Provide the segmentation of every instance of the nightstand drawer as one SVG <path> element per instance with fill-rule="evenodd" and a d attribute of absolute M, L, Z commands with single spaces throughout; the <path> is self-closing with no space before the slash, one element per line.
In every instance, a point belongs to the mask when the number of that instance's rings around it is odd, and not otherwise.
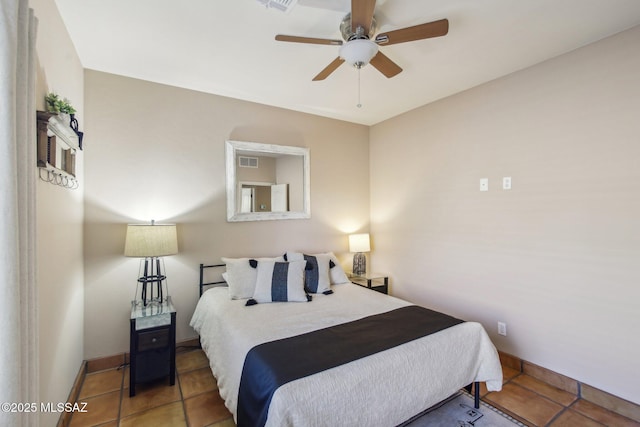
<path fill-rule="evenodd" d="M 138 332 L 138 346 L 137 351 L 143 351 L 167 347 L 169 344 L 169 328 L 146 332 Z"/>
<path fill-rule="evenodd" d="M 129 397 L 135 396 L 136 383 L 146 382 L 168 376 L 170 386 L 175 385 L 176 311 L 171 302 L 171 298 L 167 297 L 162 303 L 155 302 L 146 306 L 140 301 L 131 301 L 130 331 L 130 347 Z"/>

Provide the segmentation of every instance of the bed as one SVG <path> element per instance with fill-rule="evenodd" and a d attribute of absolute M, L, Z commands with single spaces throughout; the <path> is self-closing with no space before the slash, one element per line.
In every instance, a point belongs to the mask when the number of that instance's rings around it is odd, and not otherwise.
<path fill-rule="evenodd" d="M 489 391 L 499 391 L 502 386 L 502 371 L 496 350 L 480 323 L 462 322 L 431 334 L 280 385 L 270 396 L 264 422 L 265 426 L 346 426 L 350 425 L 389 426 L 399 425 L 472 383 L 485 382 Z M 200 265 L 201 296 L 190 324 L 200 336 L 201 345 L 207 356 L 221 396 L 238 425 L 264 425 L 238 416 L 244 402 L 239 402 L 239 393 L 248 376 L 243 374 L 245 360 L 257 347 L 321 330 L 344 325 L 412 307 L 408 302 L 370 290 L 350 282 L 329 285 L 331 290 L 313 294 L 310 302 L 283 302 L 263 303 L 247 306 L 247 298 L 230 298 L 231 290 L 224 286 L 225 280 L 205 284 L 203 270 L 221 265 Z M 214 284 L 205 291 L 202 286 Z M 319 354 L 325 347 L 316 347 Z"/>

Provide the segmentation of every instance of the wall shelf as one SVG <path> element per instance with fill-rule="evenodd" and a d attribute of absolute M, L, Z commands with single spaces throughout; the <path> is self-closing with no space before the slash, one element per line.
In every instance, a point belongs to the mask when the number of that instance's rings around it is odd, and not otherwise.
<path fill-rule="evenodd" d="M 42 180 L 69 188 L 77 188 L 78 184 L 76 177 L 76 159 L 77 151 L 81 149 L 79 136 L 70 126 L 70 119 L 68 115 L 61 115 L 37 110 L 37 165 L 39 169 L 39 175 Z"/>

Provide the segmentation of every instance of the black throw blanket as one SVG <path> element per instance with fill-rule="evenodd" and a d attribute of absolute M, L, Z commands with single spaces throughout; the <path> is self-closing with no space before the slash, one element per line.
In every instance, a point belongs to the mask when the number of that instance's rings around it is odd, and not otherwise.
<path fill-rule="evenodd" d="M 274 393 L 281 385 L 394 347 L 439 331 L 463 322 L 450 316 L 421 307 L 412 305 L 304 334 L 257 345 L 248 352 L 244 363 L 239 390 L 237 414 L 238 427 L 264 426 L 266 422 L 270 403 Z"/>

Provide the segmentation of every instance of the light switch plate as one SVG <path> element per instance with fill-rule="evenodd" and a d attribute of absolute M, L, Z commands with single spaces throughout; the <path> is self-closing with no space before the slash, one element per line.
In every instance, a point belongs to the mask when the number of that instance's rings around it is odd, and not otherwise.
<path fill-rule="evenodd" d="M 488 191 L 488 178 L 481 178 L 480 181 L 480 191 Z"/>
<path fill-rule="evenodd" d="M 511 178 L 512 177 L 503 177 L 503 189 L 506 190 L 510 190 L 512 185 Z"/>

